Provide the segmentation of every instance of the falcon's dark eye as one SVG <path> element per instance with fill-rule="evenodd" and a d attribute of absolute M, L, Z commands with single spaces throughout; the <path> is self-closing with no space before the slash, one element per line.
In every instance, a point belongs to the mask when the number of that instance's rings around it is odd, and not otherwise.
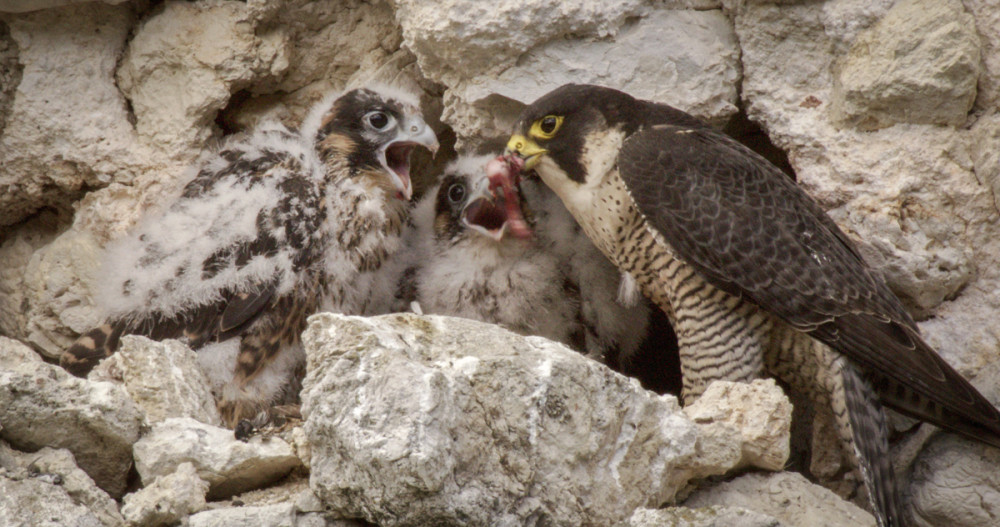
<path fill-rule="evenodd" d="M 558 131 L 564 119 L 564 116 L 548 115 L 535 121 L 529 131 L 529 135 L 537 139 L 546 140 L 552 139 Z"/>
<path fill-rule="evenodd" d="M 555 130 L 557 126 L 558 122 L 557 118 L 554 116 L 547 116 L 542 119 L 540 126 L 540 130 L 546 134 L 552 134 Z"/>
<path fill-rule="evenodd" d="M 459 203 L 465 198 L 466 190 L 464 184 L 460 183 L 455 183 L 450 186 L 448 190 L 448 199 L 453 203 Z"/>
<path fill-rule="evenodd" d="M 375 129 L 380 130 L 387 128 L 390 123 L 390 117 L 386 113 L 379 111 L 375 111 L 366 115 L 367 122 Z"/>

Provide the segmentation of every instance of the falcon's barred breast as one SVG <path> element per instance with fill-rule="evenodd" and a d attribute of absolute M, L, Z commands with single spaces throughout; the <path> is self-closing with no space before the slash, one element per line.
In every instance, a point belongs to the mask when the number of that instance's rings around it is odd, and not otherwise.
<path fill-rule="evenodd" d="M 867 266 L 850 240 L 808 195 L 774 165 L 739 143 L 685 113 L 665 105 L 638 100 L 622 92 L 594 86 L 566 85 L 545 95 L 525 109 L 508 144 L 510 162 L 537 176 L 556 192 L 596 245 L 624 271 L 635 277 L 644 292 L 668 314 L 679 336 L 685 402 L 691 402 L 715 379 L 748 380 L 769 372 L 811 398 L 820 416 L 835 421 L 841 432 L 845 456 L 859 467 L 880 526 L 905 523 L 888 454 L 886 416 L 881 405 L 1000 447 L 1000 413 L 921 339 L 917 327 L 885 282 Z"/>
<path fill-rule="evenodd" d="M 183 338 L 196 350 L 207 371 L 222 375 L 213 379 L 224 421 L 231 426 L 277 404 L 297 399 L 296 381 L 305 360 L 298 340 L 307 316 L 320 309 L 361 315 L 370 301 L 376 280 L 372 275 L 398 247 L 412 189 L 408 157 L 416 145 L 437 149 L 437 138 L 422 118 L 416 96 L 387 86 L 356 89 L 318 103 L 297 132 L 276 123 L 266 123 L 246 138 L 229 141 L 221 150 L 202 159 L 190 183 L 161 211 L 148 214 L 129 235 L 108 247 L 96 297 L 107 322 L 81 337 L 62 357 L 61 364 L 76 375 L 84 375 L 102 358 L 115 352 L 122 334 L 140 334 L 154 339 Z"/>

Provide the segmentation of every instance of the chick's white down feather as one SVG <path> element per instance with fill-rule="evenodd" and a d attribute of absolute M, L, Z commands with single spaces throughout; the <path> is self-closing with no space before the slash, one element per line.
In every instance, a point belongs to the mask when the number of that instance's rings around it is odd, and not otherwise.
<path fill-rule="evenodd" d="M 612 352 L 626 358 L 637 349 L 646 333 L 650 308 L 641 302 L 628 306 L 618 302 L 620 276 L 617 270 L 584 235 L 556 195 L 538 181 L 526 180 L 520 185 L 526 209 L 533 218 L 534 239 L 526 240 L 506 236 L 498 242 L 469 228 L 463 228 L 456 236 L 443 238 L 435 233 L 435 202 L 439 193 L 439 186 L 430 189 L 413 211 L 413 227 L 407 234 L 407 258 L 414 272 L 416 298 L 423 312 L 465 317 L 499 324 L 520 333 L 542 336 L 568 344 L 599 360 Z M 486 177 L 484 167 L 492 156 L 463 156 L 447 167 L 443 173 L 464 178 L 469 189 Z"/>
<path fill-rule="evenodd" d="M 188 174 L 188 182 L 159 210 L 149 212 L 130 234 L 108 246 L 94 297 L 107 320 L 158 322 L 198 311 L 197 307 L 219 303 L 235 293 L 256 293 L 265 288 L 273 288 L 273 297 L 319 294 L 319 309 L 354 314 L 371 314 L 388 310 L 386 287 L 376 266 L 402 246 L 400 229 L 408 208 L 371 181 L 351 176 L 346 156 L 331 155 L 321 159 L 318 134 L 338 96 L 324 98 L 309 114 L 299 133 L 273 121 L 261 124 L 251 135 L 229 139 L 218 151 L 202 158 Z M 300 345 L 287 346 L 255 379 L 254 385 L 230 386 L 240 336 L 206 347 L 201 361 L 212 378 L 214 392 L 225 399 L 273 400 L 304 358 Z M 419 112 L 416 97 L 394 89 L 368 89 L 384 100 L 395 100 L 406 112 Z M 270 248 L 261 250 L 259 242 L 246 261 L 240 261 L 239 249 L 266 237 Z M 302 237 L 294 244 L 287 238 Z"/>

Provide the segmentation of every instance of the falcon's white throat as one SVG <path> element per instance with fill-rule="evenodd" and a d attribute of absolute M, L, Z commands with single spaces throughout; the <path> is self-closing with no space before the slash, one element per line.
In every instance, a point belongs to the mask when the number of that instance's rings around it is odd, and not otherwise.
<path fill-rule="evenodd" d="M 613 172 L 619 151 L 626 138 L 625 132 L 617 128 L 592 131 L 586 135 L 580 155 L 580 162 L 585 171 L 583 184 L 575 181 L 549 156 L 543 156 L 535 169 L 543 181 L 561 198 L 568 209 L 576 215 L 576 211 L 586 210 L 592 204 L 596 193 L 604 184 L 609 175 Z"/>

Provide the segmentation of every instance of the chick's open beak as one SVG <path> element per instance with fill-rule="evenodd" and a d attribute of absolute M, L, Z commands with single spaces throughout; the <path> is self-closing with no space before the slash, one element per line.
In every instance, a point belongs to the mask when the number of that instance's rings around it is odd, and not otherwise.
<path fill-rule="evenodd" d="M 382 147 L 380 159 L 384 169 L 389 173 L 397 192 L 397 198 L 407 200 L 411 199 L 413 190 L 410 175 L 410 156 L 415 146 L 423 146 L 429 149 L 433 155 L 438 151 L 439 143 L 433 131 L 419 116 L 409 116 L 400 123 L 396 137 Z"/>

